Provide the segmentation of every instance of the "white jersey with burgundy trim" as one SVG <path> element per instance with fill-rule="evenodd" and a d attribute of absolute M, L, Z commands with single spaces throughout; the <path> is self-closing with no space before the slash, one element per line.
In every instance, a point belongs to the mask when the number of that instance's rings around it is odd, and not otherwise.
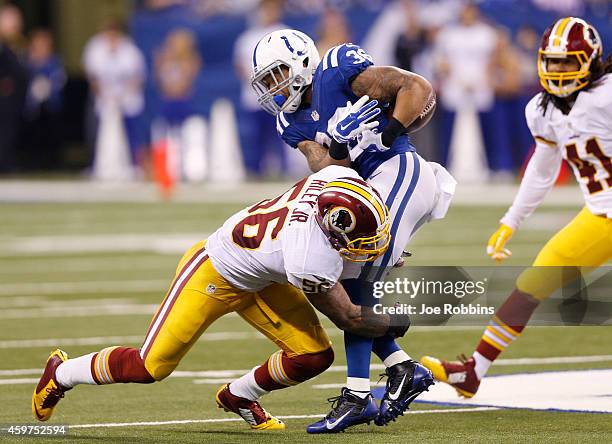
<path fill-rule="evenodd" d="M 559 150 L 562 157 L 566 159 L 571 166 L 582 191 L 588 208 L 594 214 L 602 214 L 612 218 L 612 74 L 607 74 L 588 90 L 580 92 L 569 114 L 565 115 L 551 103 L 544 114 L 538 105 L 541 99 L 541 93 L 535 96 L 526 107 L 526 116 L 527 122 L 539 149 L 547 146 L 551 149 Z"/>
<path fill-rule="evenodd" d="M 233 285 L 241 290 L 258 291 L 273 283 L 289 283 L 307 292 L 315 292 L 324 287 L 335 285 L 342 273 L 343 261 L 338 251 L 333 248 L 314 217 L 318 195 L 328 182 L 341 177 L 360 178 L 353 169 L 337 166 L 329 166 L 297 183 L 288 191 L 273 199 L 266 199 L 233 215 L 215 232 L 208 238 L 206 249 L 216 270 Z"/>

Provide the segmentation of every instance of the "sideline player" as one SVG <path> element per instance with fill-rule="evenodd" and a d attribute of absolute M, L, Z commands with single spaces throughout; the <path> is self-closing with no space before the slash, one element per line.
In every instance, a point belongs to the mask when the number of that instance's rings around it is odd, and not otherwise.
<path fill-rule="evenodd" d="M 343 284 L 354 303 L 370 304 L 371 292 L 366 283 L 381 280 L 388 268 L 401 261 L 403 250 L 417 229 L 428 220 L 444 217 L 456 184 L 444 168 L 424 161 L 415 151 L 407 135 L 427 123 L 435 108 L 435 93 L 427 80 L 415 74 L 392 67 L 374 65 L 371 56 L 356 44 L 342 44 L 329 49 L 321 60 L 312 39 L 298 31 L 287 29 L 270 33 L 260 40 L 253 52 L 253 85 L 258 94 L 261 106 L 276 117 L 278 135 L 288 144 L 304 153 L 312 172 L 330 164 L 350 165 L 359 172 L 360 176 L 380 192 L 390 210 L 391 217 L 392 247 L 378 260 L 343 276 Z M 429 372 L 409 357 L 391 337 L 373 339 L 347 332 L 344 337 L 348 368 L 346 385 L 331 412 L 322 420 L 308 427 L 310 433 L 335 432 L 373 419 L 365 408 L 370 398 L 370 356 L 373 351 L 386 365 L 387 387 L 376 421 L 376 425 L 384 425 L 403 413 L 417 395 L 413 382 L 430 377 Z M 341 423 L 331 431 L 327 425 L 330 420 Z M 443 181 L 447 191 L 439 192 Z"/>
<path fill-rule="evenodd" d="M 303 382 L 321 373 L 331 365 L 334 357 L 330 341 L 311 304 L 331 319 L 339 328 L 369 337 L 404 335 L 408 327 L 407 316 L 374 315 L 372 308 L 353 305 L 338 280 L 343 270 L 343 260 L 372 260 L 385 252 L 390 242 L 388 210 L 378 193 L 349 168 L 331 166 L 300 181 L 285 193 L 273 199 L 266 199 L 233 215 L 206 241 L 200 242 L 185 253 L 178 266 L 175 279 L 152 321 L 141 348 L 111 347 L 70 360 L 62 350 L 52 352 L 32 397 L 32 411 L 37 420 L 47 421 L 65 392 L 78 384 L 149 383 L 162 380 L 172 373 L 180 361 L 209 325 L 225 314 L 235 312 L 280 348 L 264 363 L 233 382 L 220 388 L 216 397 L 218 406 L 241 416 L 254 429 L 283 429 L 284 424 L 261 407 L 257 400 L 264 394 Z M 374 403 L 369 410 L 378 409 Z"/>
<path fill-rule="evenodd" d="M 567 17 L 558 20 L 544 32 L 538 58 L 538 72 L 544 91 L 536 95 L 526 107 L 526 119 L 536 143 L 536 149 L 529 163 L 514 202 L 501 221 L 501 225 L 488 242 L 487 253 L 498 262 L 510 256 L 510 251 L 504 246 L 522 222 L 538 207 L 555 183 L 563 158 L 570 163 L 584 196 L 586 205 L 571 222 L 549 240 L 536 257 L 532 268 L 525 270 L 518 278 L 515 290 L 497 311 L 487 327 L 473 355 L 467 360 L 464 355 L 459 362 L 449 362 L 426 356 L 420 361 L 431 370 L 436 378 L 453 386 L 460 395 L 468 398 L 475 395 L 482 379 L 495 359 L 520 336 L 532 314 L 539 304 L 562 285 L 579 278 L 579 270 L 572 267 L 597 267 L 612 258 L 612 55 L 602 62 L 602 45 L 597 29 L 580 18 Z"/>

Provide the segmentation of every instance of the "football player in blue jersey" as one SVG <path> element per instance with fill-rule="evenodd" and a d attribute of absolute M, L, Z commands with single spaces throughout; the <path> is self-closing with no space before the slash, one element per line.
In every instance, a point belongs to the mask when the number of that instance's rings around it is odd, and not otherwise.
<path fill-rule="evenodd" d="M 355 44 L 341 44 L 330 49 L 321 59 L 312 39 L 300 31 L 287 29 L 273 32 L 263 37 L 254 48 L 252 84 L 257 93 L 260 105 L 276 118 L 277 131 L 284 142 L 304 153 L 312 172 L 333 164 L 353 167 L 363 178 L 380 192 L 390 211 L 391 219 L 392 248 L 374 262 L 346 264 L 342 283 L 355 303 L 372 304 L 371 283 L 383 279 L 390 267 L 401 264 L 403 250 L 419 227 L 427 221 L 444 217 L 450 203 L 456 182 L 440 165 L 427 162 L 417 154 L 408 136 L 408 132 L 417 130 L 428 122 L 435 108 L 435 94 L 429 82 L 421 76 L 393 67 L 374 65 L 372 58 L 365 50 Z M 347 361 L 347 382 L 328 416 L 306 428 L 309 433 L 335 433 L 354 425 L 373 421 L 378 425 L 385 425 L 403 414 L 413 400 L 433 382 L 432 373 L 409 357 L 390 336 L 370 339 L 344 332 Z M 380 407 L 376 406 L 370 391 L 369 366 L 372 351 L 382 360 L 386 367 L 387 385 Z"/>

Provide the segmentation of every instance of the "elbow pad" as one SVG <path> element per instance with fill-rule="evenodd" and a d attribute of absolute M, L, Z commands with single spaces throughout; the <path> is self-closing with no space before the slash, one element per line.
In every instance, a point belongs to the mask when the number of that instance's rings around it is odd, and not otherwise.
<path fill-rule="evenodd" d="M 394 315 L 389 315 L 390 319 L 390 324 L 388 329 L 386 335 L 396 338 L 403 337 L 410 327 L 411 323 L 409 315 L 405 314 L 392 314 Z"/>

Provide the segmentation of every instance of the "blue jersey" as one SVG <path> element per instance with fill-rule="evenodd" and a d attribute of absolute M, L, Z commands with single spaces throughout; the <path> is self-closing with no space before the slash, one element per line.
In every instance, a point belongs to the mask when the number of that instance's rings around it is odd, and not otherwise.
<path fill-rule="evenodd" d="M 302 106 L 294 113 L 280 113 L 277 117 L 277 130 L 282 139 L 289 145 L 295 149 L 301 141 L 315 141 L 329 148 L 332 139 L 327 132 L 328 121 L 334 114 L 338 108 L 346 106 L 347 101 L 353 103 L 359 98 L 353 92 L 350 85 L 353 79 L 369 66 L 373 65 L 372 57 L 359 46 L 352 44 L 342 44 L 332 48 L 326 53 L 313 76 L 312 89 L 312 102 L 308 107 Z M 415 150 L 411 144 L 408 135 L 404 134 L 396 138 L 391 148 L 386 151 L 380 151 L 373 148 L 366 150 L 353 160 L 353 166 L 364 180 L 368 178 L 380 164 L 398 154 Z M 383 111 L 379 115 L 379 128 L 383 128 L 389 123 L 385 112 L 389 107 L 388 103 L 382 105 Z"/>

